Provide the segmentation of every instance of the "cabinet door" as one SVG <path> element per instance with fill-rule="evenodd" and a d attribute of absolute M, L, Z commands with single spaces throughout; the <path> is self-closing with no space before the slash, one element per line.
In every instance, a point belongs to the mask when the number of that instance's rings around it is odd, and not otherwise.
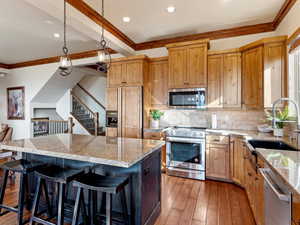
<path fill-rule="evenodd" d="M 169 61 L 165 60 L 164 61 L 154 62 L 150 63 L 149 68 L 150 79 L 151 87 L 151 104 L 153 108 L 167 107 L 168 97 L 168 62 Z"/>
<path fill-rule="evenodd" d="M 106 91 L 106 93 L 107 111 L 117 111 L 118 109 L 118 88 L 107 88 Z"/>
<path fill-rule="evenodd" d="M 216 55 L 212 56 L 208 56 L 208 73 L 209 74 L 208 79 L 208 85 L 207 90 L 208 98 L 207 96 L 208 103 L 208 107 L 213 108 L 223 107 L 222 106 L 222 96 L 221 79 L 223 72 L 223 56 L 221 55 Z"/>
<path fill-rule="evenodd" d="M 118 137 L 118 129 L 116 128 L 106 128 L 106 136 L 109 137 Z"/>
<path fill-rule="evenodd" d="M 113 63 L 110 68 L 108 72 L 108 87 L 117 87 L 121 85 L 123 80 L 122 73 L 123 73 L 122 68 L 122 63 Z"/>
<path fill-rule="evenodd" d="M 246 108 L 253 109 L 258 109 L 263 108 L 263 47 L 259 47 L 243 52 L 243 103 Z"/>
<path fill-rule="evenodd" d="M 207 85 L 207 45 L 205 44 L 203 45 L 193 46 L 187 48 L 187 74 L 186 81 L 188 86 L 193 87 L 206 87 Z"/>
<path fill-rule="evenodd" d="M 122 88 L 121 89 L 121 99 L 122 103 L 121 112 L 121 135 L 122 137 L 133 138 L 142 138 L 142 120 L 143 122 L 142 115 L 142 87 L 124 87 Z"/>
<path fill-rule="evenodd" d="M 244 169 L 245 171 L 244 164 L 244 143 L 242 140 L 235 138 L 237 139 L 232 140 L 231 143 L 231 150 L 230 154 L 231 158 L 231 176 L 233 181 L 238 184 L 242 186 L 246 185 L 245 184 L 244 179 L 245 174 Z"/>
<path fill-rule="evenodd" d="M 186 80 L 187 64 L 187 50 L 184 48 L 175 48 L 169 50 L 169 88 L 182 88 L 187 87 L 188 84 Z"/>
<path fill-rule="evenodd" d="M 271 108 L 274 101 L 280 98 L 285 96 L 285 85 L 286 81 L 285 80 L 286 76 L 285 69 L 286 71 L 285 65 L 286 61 L 285 57 L 286 53 L 286 46 L 282 43 L 271 43 L 273 44 L 268 44 L 264 46 L 264 107 Z"/>
<path fill-rule="evenodd" d="M 227 145 L 209 145 L 208 147 L 207 162 L 206 160 L 207 165 L 206 170 L 206 175 L 209 177 L 225 179 L 229 179 L 230 178 L 229 161 L 229 150 Z"/>
<path fill-rule="evenodd" d="M 224 55 L 223 62 L 223 80 L 222 78 L 223 86 L 223 106 L 229 108 L 237 108 L 241 107 L 241 56 L 240 52 L 235 54 L 228 54 Z"/>
<path fill-rule="evenodd" d="M 142 86 L 143 84 L 143 63 L 141 62 L 129 62 L 125 64 L 126 67 L 123 75 L 124 77 L 123 85 L 130 86 Z"/>

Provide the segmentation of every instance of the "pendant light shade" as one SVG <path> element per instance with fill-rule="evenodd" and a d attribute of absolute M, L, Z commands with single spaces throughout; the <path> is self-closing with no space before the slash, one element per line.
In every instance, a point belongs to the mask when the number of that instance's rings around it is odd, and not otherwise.
<path fill-rule="evenodd" d="M 101 38 L 99 45 L 99 49 L 97 54 L 98 60 L 97 64 L 98 66 L 98 70 L 106 73 L 110 67 L 111 61 L 110 49 L 108 48 L 107 43 L 104 37 L 104 28 L 102 25 Z M 102 17 L 104 17 L 104 0 L 102 0 Z"/>
<path fill-rule="evenodd" d="M 62 49 L 63 50 L 63 54 L 60 58 L 60 65 L 59 67 L 60 75 L 65 77 L 71 74 L 72 72 L 72 62 L 68 52 L 69 51 L 67 47 L 66 36 L 66 0 L 64 0 L 64 45 Z"/>

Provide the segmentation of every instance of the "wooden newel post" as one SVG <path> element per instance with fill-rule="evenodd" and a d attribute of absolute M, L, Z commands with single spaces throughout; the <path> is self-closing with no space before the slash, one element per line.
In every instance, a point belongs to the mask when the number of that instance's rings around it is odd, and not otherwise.
<path fill-rule="evenodd" d="M 71 117 L 69 117 L 68 122 L 68 132 L 69 134 L 73 134 L 73 118 Z"/>
<path fill-rule="evenodd" d="M 98 136 L 98 132 L 99 122 L 99 114 L 100 113 L 96 112 L 94 117 L 95 131 L 95 136 Z"/>

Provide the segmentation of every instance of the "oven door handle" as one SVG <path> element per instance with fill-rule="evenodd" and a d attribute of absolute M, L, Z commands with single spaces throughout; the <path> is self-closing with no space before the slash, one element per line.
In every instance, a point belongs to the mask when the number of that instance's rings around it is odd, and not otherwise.
<path fill-rule="evenodd" d="M 268 185 L 278 198 L 279 199 L 282 201 L 284 201 L 289 202 L 290 200 L 290 196 L 279 192 L 282 192 L 276 187 L 275 186 L 271 180 L 270 179 L 268 173 L 269 169 L 267 169 L 261 168 L 260 171 L 264 179 Z"/>
<path fill-rule="evenodd" d="M 187 143 L 198 144 L 205 143 L 205 140 L 204 139 L 200 139 L 184 138 L 177 138 L 167 137 L 166 140 L 168 142 L 172 142 Z"/>

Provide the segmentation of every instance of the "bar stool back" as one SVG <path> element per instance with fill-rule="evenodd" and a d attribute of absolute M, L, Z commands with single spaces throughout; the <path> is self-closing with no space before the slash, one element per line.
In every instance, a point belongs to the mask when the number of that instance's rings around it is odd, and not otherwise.
<path fill-rule="evenodd" d="M 129 177 L 118 177 L 104 176 L 93 173 L 88 173 L 78 178 L 74 181 L 73 185 L 78 188 L 76 200 L 74 210 L 73 216 L 72 225 L 77 225 L 79 217 L 80 209 L 84 210 L 83 211 L 83 215 L 86 216 L 86 212 L 85 205 L 83 198 L 83 191 L 84 189 L 89 191 L 89 194 L 93 193 L 94 198 L 97 197 L 96 193 L 99 192 L 104 193 L 106 197 L 106 225 L 112 225 L 112 196 L 119 193 L 121 205 L 122 205 L 123 215 L 124 224 L 129 225 L 130 223 L 127 206 L 126 198 L 125 187 L 129 182 Z M 93 207 L 91 215 L 90 214 L 91 222 L 88 224 L 95 224 L 95 217 L 97 213 L 95 209 L 96 205 L 89 202 L 91 208 Z"/>
<path fill-rule="evenodd" d="M 54 225 L 56 224 L 49 221 L 57 216 L 56 225 L 64 225 L 64 210 L 65 198 L 66 186 L 77 177 L 83 174 L 84 170 L 73 169 L 50 165 L 46 167 L 41 168 L 35 171 L 37 178 L 37 188 L 35 194 L 32 212 L 32 215 L 30 221 L 30 225 L 32 225 L 36 222 L 40 224 L 49 225 Z M 48 181 L 57 184 L 58 192 L 57 215 L 53 215 L 52 208 L 50 204 L 48 192 L 46 188 L 46 181 Z M 38 208 L 40 203 L 40 197 L 43 188 L 46 199 L 48 215 L 48 219 L 43 219 L 39 217 L 41 213 L 38 212 Z"/>
<path fill-rule="evenodd" d="M 23 213 L 26 202 L 29 203 L 30 196 L 29 195 L 28 178 L 28 174 L 33 172 L 37 169 L 42 167 L 44 164 L 40 162 L 31 162 L 21 159 L 22 160 L 18 160 L 10 161 L 5 163 L 0 166 L 3 170 L 4 175 L 3 176 L 0 194 L 0 216 L 2 216 L 10 212 L 18 213 L 17 214 L 17 225 L 21 225 L 26 223 L 23 218 Z M 6 189 L 7 185 L 7 181 L 9 174 L 9 172 L 18 173 L 20 174 L 19 193 L 18 205 L 14 207 L 8 206 L 3 204 Z M 2 212 L 3 208 L 6 211 Z"/>

